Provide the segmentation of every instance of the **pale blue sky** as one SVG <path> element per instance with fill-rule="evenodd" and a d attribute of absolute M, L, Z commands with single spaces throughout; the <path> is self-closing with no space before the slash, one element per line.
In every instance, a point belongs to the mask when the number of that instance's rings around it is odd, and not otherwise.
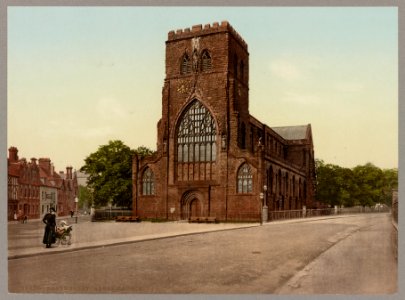
<path fill-rule="evenodd" d="M 120 139 L 133 149 L 141 145 L 156 149 L 156 125 L 161 115 L 161 92 L 164 76 L 165 43 L 168 31 L 192 26 L 228 20 L 248 44 L 250 56 L 250 113 L 268 126 L 303 125 L 311 122 L 313 133 L 316 158 L 346 167 L 371 162 L 382 168 L 398 167 L 398 26 L 397 9 L 388 7 L 360 8 L 274 8 L 270 7 L 240 8 L 118 7 L 8 7 L 8 146 L 17 146 L 24 157 L 50 157 L 58 171 L 69 165 L 80 169 L 85 157 L 109 140 Z"/>

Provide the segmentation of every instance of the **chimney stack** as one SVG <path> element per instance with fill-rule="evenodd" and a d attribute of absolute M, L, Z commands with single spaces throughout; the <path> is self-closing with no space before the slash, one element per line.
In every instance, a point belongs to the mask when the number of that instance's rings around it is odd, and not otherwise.
<path fill-rule="evenodd" d="M 11 147 L 7 150 L 9 150 L 9 161 L 12 162 L 17 162 L 19 160 L 18 155 L 18 149 L 15 147 Z"/>
<path fill-rule="evenodd" d="M 66 167 L 66 179 L 72 179 L 72 168 L 73 167 L 70 166 Z"/>
<path fill-rule="evenodd" d="M 39 158 L 39 166 L 44 169 L 48 172 L 50 173 L 51 171 L 51 162 L 49 158 Z"/>

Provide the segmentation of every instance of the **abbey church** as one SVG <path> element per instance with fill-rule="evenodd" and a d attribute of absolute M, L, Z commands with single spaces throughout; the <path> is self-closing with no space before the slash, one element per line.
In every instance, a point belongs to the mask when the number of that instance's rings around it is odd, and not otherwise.
<path fill-rule="evenodd" d="M 249 56 L 247 44 L 227 21 L 223 22 L 196 26 L 182 30 L 170 31 L 166 42 L 165 77 L 162 94 L 162 115 L 158 123 L 157 150 L 154 155 L 140 159 L 136 155 L 133 160 L 133 214 L 142 218 L 155 218 L 173 220 L 185 220 L 196 217 L 213 217 L 220 221 L 255 221 L 268 218 L 271 211 L 294 210 L 313 207 L 314 199 L 315 169 L 311 125 L 276 127 L 269 127 L 249 114 Z"/>

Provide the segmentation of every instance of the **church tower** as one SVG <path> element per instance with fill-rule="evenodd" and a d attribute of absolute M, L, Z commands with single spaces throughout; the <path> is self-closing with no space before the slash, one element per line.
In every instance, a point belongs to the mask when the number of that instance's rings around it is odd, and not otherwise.
<path fill-rule="evenodd" d="M 215 218 L 219 220 L 259 220 L 262 214 L 260 196 L 263 186 L 277 181 L 274 176 L 286 178 L 288 171 L 278 164 L 287 158 L 289 142 L 279 134 L 250 115 L 249 110 L 249 56 L 247 44 L 226 20 L 220 23 L 193 26 L 189 28 L 170 31 L 166 42 L 165 77 L 162 92 L 162 116 L 158 123 L 157 151 L 154 155 L 141 159 L 134 156 L 133 165 L 133 213 L 142 218 L 182 219 L 205 218 Z M 275 184 L 268 199 L 278 199 L 287 192 Z M 298 172 L 295 178 L 303 177 L 304 173 Z"/>
<path fill-rule="evenodd" d="M 195 144 L 202 142 L 197 138 L 194 143 L 185 137 L 191 129 L 187 127 L 197 125 L 187 121 L 178 128 L 179 120 L 188 114 L 188 118 L 202 118 L 204 113 L 210 114 L 208 122 L 212 122 L 212 132 L 206 136 L 200 132 L 201 138 L 217 142 L 208 147 L 216 147 L 217 154 L 212 151 L 212 155 L 218 155 L 220 151 L 226 150 L 229 144 L 238 145 L 238 127 L 249 122 L 248 97 L 249 66 L 247 45 L 244 41 L 228 23 L 225 21 L 220 24 L 194 26 L 190 29 L 170 31 L 166 43 L 166 76 L 163 91 L 162 118 L 159 130 L 162 134 L 159 138 L 159 145 L 168 146 L 173 154 L 177 153 L 177 159 L 188 163 L 192 161 L 198 162 L 197 155 L 203 158 L 200 149 L 196 149 Z M 177 178 L 181 180 L 185 176 L 190 179 L 190 173 L 178 172 Z M 192 175 L 198 180 L 208 177 L 194 171 Z M 211 174 L 207 179 L 213 179 L 217 175 Z M 184 157 L 184 152 L 193 157 Z M 190 147 L 194 147 L 194 153 L 190 152 Z M 180 134 L 184 138 L 174 138 Z M 242 138 L 239 138 L 241 144 Z M 175 132 L 179 130 L 183 132 Z"/>

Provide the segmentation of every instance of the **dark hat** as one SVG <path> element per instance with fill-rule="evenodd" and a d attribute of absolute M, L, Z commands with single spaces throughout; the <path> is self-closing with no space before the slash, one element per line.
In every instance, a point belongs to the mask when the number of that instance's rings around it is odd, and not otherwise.
<path fill-rule="evenodd" d="M 55 212 L 56 211 L 55 208 L 51 207 L 50 209 L 51 213 L 52 211 Z"/>

